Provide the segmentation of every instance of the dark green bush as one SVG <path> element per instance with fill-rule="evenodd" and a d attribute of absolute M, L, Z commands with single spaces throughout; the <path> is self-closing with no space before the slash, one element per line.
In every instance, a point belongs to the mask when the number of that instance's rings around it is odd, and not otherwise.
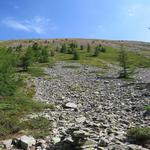
<path fill-rule="evenodd" d="M 67 48 L 66 44 L 63 44 L 60 50 L 61 53 L 66 53 L 67 52 Z"/>
<path fill-rule="evenodd" d="M 73 60 L 79 60 L 80 59 L 79 54 L 76 50 L 73 52 Z"/>
<path fill-rule="evenodd" d="M 93 54 L 94 57 L 98 57 L 100 53 L 100 51 L 97 47 L 94 52 L 94 56 Z"/>
<path fill-rule="evenodd" d="M 49 54 L 48 53 L 48 49 L 47 51 L 46 47 L 42 47 L 44 48 L 41 48 L 41 50 L 39 58 L 39 62 L 42 63 L 47 63 L 48 61 Z"/>
<path fill-rule="evenodd" d="M 5 48 L 1 48 L 0 51 L 0 96 L 8 96 L 13 95 L 14 91 L 15 92 L 17 85 L 17 79 L 15 75 L 15 68 L 17 64 L 17 60 L 14 59 L 17 57 L 6 49 Z"/>
<path fill-rule="evenodd" d="M 91 51 L 91 47 L 89 43 L 87 46 L 87 52 L 90 52 Z"/>
<path fill-rule="evenodd" d="M 140 143 L 150 139 L 150 127 L 143 127 L 141 128 L 133 128 L 128 130 L 127 134 L 128 138 L 134 141 L 136 142 L 134 143 Z"/>
<path fill-rule="evenodd" d="M 21 65 L 20 65 L 24 71 L 27 71 L 29 66 L 30 66 L 34 59 L 34 55 L 32 49 L 28 48 L 26 52 L 22 58 L 21 59 Z"/>
<path fill-rule="evenodd" d="M 21 129 L 20 122 L 19 124 L 18 119 L 17 121 L 15 117 L 10 118 L 12 117 L 9 117 L 1 111 L 0 112 L 0 119 L 1 117 L 0 122 L 0 137 L 1 137 L 5 136 L 9 134 L 16 133 Z"/>

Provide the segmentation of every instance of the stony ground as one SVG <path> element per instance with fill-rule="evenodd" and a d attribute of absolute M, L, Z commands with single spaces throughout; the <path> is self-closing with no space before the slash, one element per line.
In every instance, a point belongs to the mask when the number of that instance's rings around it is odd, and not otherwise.
<path fill-rule="evenodd" d="M 138 126 L 150 126 L 150 119 L 143 119 L 143 106 L 150 105 L 150 69 L 140 69 L 135 72 L 134 76 L 134 80 L 127 80 L 117 79 L 118 73 L 119 68 L 111 66 L 109 69 L 101 69 L 75 63 L 70 63 L 60 62 L 55 64 L 52 68 L 45 68 L 46 75 L 48 76 L 35 79 L 36 92 L 35 99 L 48 102 L 55 105 L 55 110 L 48 110 L 42 113 L 42 115 L 48 118 L 52 121 L 53 129 L 50 137 L 53 141 L 55 145 L 55 148 L 65 150 L 65 143 L 71 143 L 69 149 L 74 149 L 75 146 L 82 145 L 82 149 L 92 150 L 93 149 L 131 149 L 142 149 L 141 147 L 124 142 L 127 129 L 131 127 Z M 78 144 L 82 142 L 83 144 Z"/>

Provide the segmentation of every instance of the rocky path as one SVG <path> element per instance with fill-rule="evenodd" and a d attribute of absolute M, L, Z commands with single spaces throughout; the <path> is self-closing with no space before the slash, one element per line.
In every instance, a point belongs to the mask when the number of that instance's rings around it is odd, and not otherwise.
<path fill-rule="evenodd" d="M 142 75 L 142 77 L 138 71 L 136 75 L 135 74 L 136 80 L 132 81 L 127 81 L 116 78 L 118 71 L 116 67 L 108 69 L 102 69 L 79 64 L 75 63 L 70 63 L 60 62 L 55 64 L 52 68 L 45 68 L 45 70 L 47 77 L 35 78 L 36 92 L 35 99 L 43 101 L 47 101 L 49 103 L 54 104 L 56 110 L 52 111 L 48 110 L 39 115 L 47 116 L 52 122 L 53 130 L 50 136 L 58 149 L 63 149 L 62 143 L 64 144 L 67 140 L 70 143 L 76 143 L 76 146 L 82 145 L 82 149 L 92 150 L 93 149 L 123 149 L 128 149 L 134 147 L 140 148 L 139 146 L 131 145 L 125 142 L 126 137 L 125 137 L 127 129 L 131 127 L 140 126 L 149 126 L 150 124 L 149 120 L 143 118 L 143 106 L 150 104 L 150 99 L 149 80 L 148 75 Z M 146 74 L 150 73 L 149 69 Z M 82 140 L 83 144 L 79 144 Z M 74 146 L 68 149 L 73 149 Z M 143 81 L 141 85 L 141 80 Z"/>

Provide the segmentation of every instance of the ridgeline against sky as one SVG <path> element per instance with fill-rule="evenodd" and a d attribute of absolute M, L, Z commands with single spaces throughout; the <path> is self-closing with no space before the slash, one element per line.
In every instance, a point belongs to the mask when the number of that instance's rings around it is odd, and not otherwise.
<path fill-rule="evenodd" d="M 0 40 L 15 39 L 40 38 L 94 38 L 118 40 L 131 40 L 150 41 L 150 30 L 148 30 L 150 23 L 150 1 L 148 0 L 0 0 Z"/>

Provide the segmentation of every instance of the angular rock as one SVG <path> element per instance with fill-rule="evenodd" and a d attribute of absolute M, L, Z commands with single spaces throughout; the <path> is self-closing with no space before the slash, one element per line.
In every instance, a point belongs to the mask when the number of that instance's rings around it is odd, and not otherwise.
<path fill-rule="evenodd" d="M 84 123 L 86 121 L 86 117 L 79 117 L 81 118 L 76 118 L 76 122 L 80 123 Z"/>
<path fill-rule="evenodd" d="M 74 131 L 72 137 L 79 138 L 85 138 L 89 136 L 89 133 L 85 131 L 81 130 L 77 130 L 79 131 Z"/>
<path fill-rule="evenodd" d="M 65 108 L 77 109 L 77 105 L 74 103 L 68 102 L 70 103 L 66 103 L 65 106 Z"/>
<path fill-rule="evenodd" d="M 149 117 L 150 117 L 150 110 L 148 110 L 144 112 L 143 115 L 144 118 Z"/>
<path fill-rule="evenodd" d="M 5 140 L 2 142 L 4 146 L 4 148 L 9 149 L 13 148 L 12 147 L 12 139 L 7 139 L 9 140 Z"/>
<path fill-rule="evenodd" d="M 107 147 L 110 142 L 105 138 L 103 136 L 100 140 L 99 144 L 98 145 L 103 147 Z"/>
<path fill-rule="evenodd" d="M 115 144 L 116 145 L 112 145 L 108 146 L 108 150 L 129 150 L 129 147 L 126 145 L 125 144 L 121 145 Z"/>
<path fill-rule="evenodd" d="M 144 148 L 141 146 L 133 144 L 130 144 L 129 146 L 128 144 L 129 150 L 149 150 L 146 148 Z"/>
<path fill-rule="evenodd" d="M 22 149 L 27 150 L 32 146 L 36 144 L 36 140 L 31 136 L 29 136 L 23 135 L 25 136 L 21 136 L 20 139 L 20 144 Z"/>
<path fill-rule="evenodd" d="M 57 137 L 53 137 L 52 140 L 54 144 L 55 144 L 61 141 L 61 138 Z"/>
<path fill-rule="evenodd" d="M 83 146 L 82 144 L 80 148 L 82 149 L 86 149 L 87 150 L 89 148 L 95 148 L 97 146 L 97 142 L 93 140 L 90 139 L 86 140 L 83 144 Z"/>

